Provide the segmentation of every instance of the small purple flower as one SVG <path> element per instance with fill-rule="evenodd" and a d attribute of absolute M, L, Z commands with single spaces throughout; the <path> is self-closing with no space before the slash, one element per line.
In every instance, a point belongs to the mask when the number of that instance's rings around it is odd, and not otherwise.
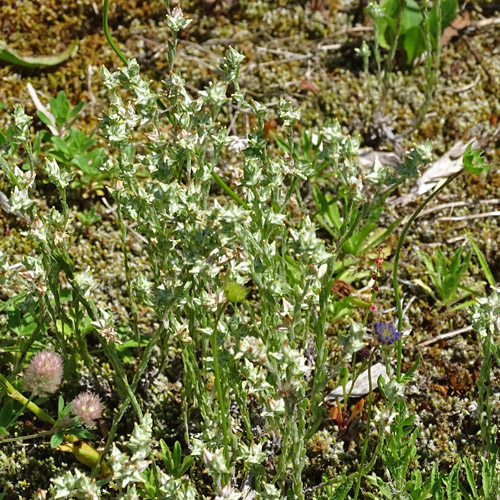
<path fill-rule="evenodd" d="M 88 391 L 80 393 L 77 397 L 75 397 L 72 403 L 72 414 L 79 417 L 80 421 L 91 427 L 95 426 L 95 421 L 102 416 L 103 404 L 98 396 Z"/>
<path fill-rule="evenodd" d="M 63 365 L 62 358 L 55 352 L 45 350 L 34 355 L 24 374 L 24 380 L 23 385 L 25 390 L 31 391 L 36 396 L 45 396 L 56 391 L 61 383 L 63 371 Z"/>
<path fill-rule="evenodd" d="M 400 338 L 401 334 L 394 326 L 392 323 L 380 322 L 375 323 L 375 332 L 378 338 L 381 343 L 391 345 Z"/>

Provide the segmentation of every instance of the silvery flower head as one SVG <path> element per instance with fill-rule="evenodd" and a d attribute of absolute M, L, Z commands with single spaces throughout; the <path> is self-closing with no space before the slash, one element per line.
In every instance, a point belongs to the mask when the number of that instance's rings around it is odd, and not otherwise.
<path fill-rule="evenodd" d="M 72 402 L 72 414 L 78 417 L 85 424 L 90 427 L 94 427 L 95 421 L 102 417 L 103 405 L 99 397 L 89 391 L 87 391 L 79 394 Z"/>
<path fill-rule="evenodd" d="M 63 371 L 63 365 L 62 358 L 56 353 L 51 351 L 45 350 L 34 355 L 24 374 L 24 389 L 30 391 L 36 396 L 45 396 L 56 391 L 61 383 Z"/>
<path fill-rule="evenodd" d="M 167 15 L 167 23 L 169 27 L 172 32 L 177 32 L 186 27 L 190 24 L 192 20 L 184 17 L 182 10 L 178 6 L 172 10 L 171 15 Z"/>

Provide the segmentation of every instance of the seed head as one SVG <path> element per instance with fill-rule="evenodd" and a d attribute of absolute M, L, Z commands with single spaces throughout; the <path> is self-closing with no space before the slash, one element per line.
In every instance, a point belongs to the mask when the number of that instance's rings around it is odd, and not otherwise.
<path fill-rule="evenodd" d="M 79 394 L 72 402 L 72 414 L 76 416 L 89 427 L 93 427 L 95 425 L 95 421 L 102 416 L 103 404 L 98 396 L 88 391 Z"/>
<path fill-rule="evenodd" d="M 61 383 L 63 371 L 63 365 L 62 358 L 56 353 L 51 351 L 45 350 L 34 355 L 24 374 L 24 389 L 30 391 L 36 396 L 45 396 L 56 391 Z"/>

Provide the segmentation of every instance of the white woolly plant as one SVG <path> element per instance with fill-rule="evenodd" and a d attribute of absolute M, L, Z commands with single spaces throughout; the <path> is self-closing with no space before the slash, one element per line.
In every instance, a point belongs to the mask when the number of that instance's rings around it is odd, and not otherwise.
<path fill-rule="evenodd" d="M 308 187 L 305 183 L 319 173 L 314 159 L 294 154 L 294 127 L 301 113 L 283 100 L 277 103 L 287 154 L 278 154 L 270 147 L 265 130 L 268 106 L 246 98 L 237 81 L 244 56 L 231 47 L 222 64 L 223 82 L 214 82 L 193 96 L 182 77 L 173 70 L 177 31 L 188 24 L 178 8 L 167 19 L 173 37 L 168 46 L 169 73 L 161 90 L 153 91 L 133 59 L 118 72 L 101 71 L 110 105 L 100 127 L 109 149 L 101 171 L 109 177 L 109 191 L 116 205 L 125 265 L 127 292 L 132 314 L 131 326 L 139 346 L 143 338 L 137 312 L 144 305 L 154 310 L 159 327 L 143 351 L 139 367 L 131 383 L 113 346 L 119 341 L 111 315 L 93 304 L 91 274 L 75 274 L 69 261 L 68 234 L 73 229 L 64 193 L 69 178 L 62 175 L 56 163 L 45 164 L 46 173 L 61 193 L 62 214 L 54 209 L 47 217 L 37 213 L 29 196 L 30 181 L 0 162 L 16 185 L 16 208 L 33 219 L 32 235 L 39 244 L 46 261 L 61 268 L 46 270 L 52 290 L 59 291 L 58 270 L 65 273 L 75 295 L 75 317 L 81 315 L 80 303 L 102 337 L 100 342 L 116 374 L 116 383 L 127 396 L 111 427 L 115 430 L 129 402 L 141 423 L 136 432 L 145 434 L 139 441 L 150 444 L 150 417 L 145 418 L 134 392 L 156 346 L 175 341 L 182 357 L 183 413 L 186 437 L 192 448 L 196 440 L 214 491 L 221 498 L 237 498 L 254 494 L 244 488 L 254 479 L 261 498 L 278 499 L 288 490 L 299 500 L 303 500 L 302 470 L 306 464 L 306 444 L 323 421 L 323 392 L 326 382 L 326 332 L 335 264 L 344 244 L 397 184 L 416 174 L 426 151 L 416 150 L 393 176 L 377 165 L 367 180 L 358 165 L 358 141 L 343 133 L 337 121 L 319 129 L 316 144 L 332 190 L 345 207 L 338 238 L 330 245 L 317 236 L 317 227 L 306 212 L 302 196 Z M 113 447 L 109 458 L 115 475 L 111 479 L 125 498 L 135 498 L 142 487 L 170 498 L 195 498 L 195 493 L 188 480 L 170 478 L 153 462 L 153 456 L 131 444 L 132 458 Z M 56 498 L 98 496 L 101 485 L 75 471 L 55 480 Z M 131 276 L 127 237 L 131 225 L 143 243 L 150 267 L 143 276 Z M 234 137 L 223 123 L 230 107 L 249 118 L 245 137 Z M 14 137 L 26 137 L 29 119 L 18 109 Z M 87 350 L 83 332 L 77 332 L 78 351 L 90 368 L 93 360 Z M 346 352 L 355 352 L 362 344 L 361 334 L 346 338 Z M 232 190 L 222 178 L 234 170 L 240 183 Z M 193 431 L 190 408 L 201 416 Z M 110 448 L 113 436 L 111 431 L 106 448 Z M 39 286 L 39 297 L 47 291 Z"/>
<path fill-rule="evenodd" d="M 178 342 L 184 366 L 183 375 L 184 397 L 183 418 L 189 434 L 190 407 L 197 406 L 201 420 L 196 438 L 201 442 L 199 454 L 213 480 L 213 491 L 234 496 L 253 475 L 259 479 L 258 491 L 271 481 L 283 495 L 289 478 L 297 499 L 303 499 L 302 471 L 306 461 L 305 444 L 321 424 L 327 355 L 325 334 L 335 262 L 342 246 L 374 208 L 381 205 L 393 188 L 415 173 L 422 155 L 416 155 L 392 176 L 378 164 L 366 182 L 357 161 L 359 142 L 343 133 L 338 122 L 329 123 L 318 132 L 317 149 L 328 166 L 333 187 L 346 204 L 345 218 L 339 240 L 330 248 L 316 233 L 316 226 L 303 209 L 301 185 L 317 174 L 315 161 L 293 154 L 294 126 L 300 118 L 300 112 L 281 99 L 277 111 L 283 122 L 283 139 L 290 153 L 280 156 L 272 153 L 264 130 L 268 107 L 244 96 L 237 81 L 244 56 L 231 47 L 221 66 L 225 82 L 213 82 L 193 96 L 180 75 L 171 70 L 163 88 L 154 94 L 134 59 L 115 74 L 103 69 L 103 79 L 110 96 L 110 107 L 102 123 L 102 131 L 115 153 L 103 164 L 111 183 L 123 235 L 128 231 L 124 222 L 127 218 L 142 238 L 151 264 L 149 276 L 128 277 L 130 300 L 152 307 L 164 332 Z M 219 115 L 231 102 L 256 123 L 243 138 L 230 136 Z M 239 174 L 237 193 L 220 178 L 232 170 Z M 132 139 L 142 132 L 145 139 L 138 154 Z M 142 183 L 136 173 L 146 168 L 152 178 Z M 345 348 L 352 353 L 362 344 L 362 338 Z M 250 413 L 257 413 L 265 420 L 258 424 Z M 262 474 L 262 467 L 274 459 L 274 465 Z M 222 190 L 223 196 L 213 190 L 214 180 Z M 270 449 L 269 442 L 279 442 L 278 451 Z M 313 345 L 315 353 L 312 358 L 305 355 Z M 261 449 L 257 456 L 244 450 Z M 293 203 L 297 211 L 293 216 L 289 206 Z M 248 298 L 250 281 L 254 297 Z M 151 342 L 160 342 L 160 334 Z M 168 50 L 174 55 L 174 44 Z"/>
<path fill-rule="evenodd" d="M 102 480 L 93 479 L 76 468 L 74 472 L 67 471 L 64 475 L 53 480 L 52 498 L 56 500 L 69 499 L 100 499 L 103 488 L 117 491 L 115 498 L 122 500 L 140 499 L 147 495 L 154 494 L 153 498 L 168 498 L 174 500 L 193 500 L 197 498 L 196 491 L 187 478 L 175 479 L 162 472 L 158 476 L 159 491 L 150 491 L 156 487 L 149 483 L 148 478 L 152 476 L 149 469 L 151 462 L 147 457 L 151 451 L 152 429 L 152 420 L 150 414 L 145 413 L 142 424 L 136 424 L 128 443 L 129 453 L 121 452 L 115 443 L 107 460 L 112 468 L 112 475 Z"/>

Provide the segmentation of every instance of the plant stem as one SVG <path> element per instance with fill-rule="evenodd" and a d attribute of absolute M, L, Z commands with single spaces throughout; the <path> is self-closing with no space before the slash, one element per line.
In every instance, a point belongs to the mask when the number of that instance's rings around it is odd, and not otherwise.
<path fill-rule="evenodd" d="M 103 28 L 106 39 L 109 45 L 122 61 L 125 65 L 129 64 L 127 59 L 116 45 L 113 40 L 110 34 L 108 23 L 109 0 L 104 0 L 102 21 L 103 23 Z"/>
<path fill-rule="evenodd" d="M 337 252 L 327 260 L 327 267 L 319 297 L 319 310 L 314 328 L 314 342 L 317 354 L 316 356 L 314 374 L 311 393 L 310 397 L 312 421 L 304 436 L 306 440 L 310 440 L 323 421 L 323 389 L 326 384 L 326 379 L 325 368 L 327 361 L 328 352 L 326 346 L 326 337 L 325 333 L 327 321 L 328 304 L 330 299 L 333 282 L 334 267 L 336 262 Z"/>
<path fill-rule="evenodd" d="M 27 398 L 13 387 L 7 379 L 0 373 L 0 382 L 4 387 L 10 397 L 14 399 L 27 408 L 39 418 L 44 421 L 52 425 L 56 425 L 56 421 L 54 419 L 38 406 Z"/>
<path fill-rule="evenodd" d="M 139 381 L 146 369 L 153 349 L 161 338 L 165 329 L 163 325 L 163 321 L 161 321 L 160 326 L 151 339 L 146 348 L 138 369 L 134 375 L 131 385 L 131 390 L 135 392 Z M 100 463 L 109 451 L 110 449 L 120 421 L 130 403 L 130 399 L 127 394 L 117 414 L 115 414 L 111 428 L 109 432 L 107 440 L 99 461 L 94 467 L 91 476 L 93 479 L 98 475 Z"/>
<path fill-rule="evenodd" d="M 218 361 L 218 349 L 219 351 L 217 340 L 217 327 L 223 312 L 226 308 L 227 302 L 220 305 L 217 314 L 211 337 L 211 344 L 213 355 L 213 365 L 215 381 L 219 401 L 221 420 L 223 430 L 224 448 L 224 453 L 227 469 L 229 470 L 230 465 L 229 452 L 229 444 L 227 418 L 224 396 L 222 390 L 222 385 Z"/>
<path fill-rule="evenodd" d="M 397 329 L 401 332 L 403 320 L 403 314 L 401 300 L 398 288 L 398 266 L 403 242 L 410 227 L 414 221 L 429 202 L 457 177 L 463 172 L 463 168 L 461 170 L 450 176 L 441 186 L 431 193 L 417 209 L 407 222 L 404 227 L 398 241 L 395 253 L 393 272 L 393 286 L 394 294 L 398 315 L 398 324 Z M 398 382 L 401 382 L 402 345 L 401 336 L 397 342 L 397 370 L 396 375 Z"/>
<path fill-rule="evenodd" d="M 126 243 L 127 237 L 127 228 L 123 220 L 122 215 L 121 203 L 120 202 L 119 197 L 116 198 L 117 209 L 116 211 L 120 233 L 121 247 L 124 259 L 124 266 L 126 281 L 127 292 L 131 306 L 133 319 L 132 326 L 137 342 L 137 349 L 140 357 L 142 356 L 141 341 L 138 325 L 138 318 L 136 301 L 132 292 L 132 282 L 129 262 L 128 251 Z"/>
<path fill-rule="evenodd" d="M 437 23 L 436 42 L 436 49 L 433 51 L 431 36 L 431 31 L 429 15 L 429 5 L 427 0 L 424 0 L 421 12 L 423 16 L 423 30 L 427 56 L 425 70 L 427 80 L 424 95 L 424 100 L 410 126 L 401 133 L 399 137 L 404 137 L 420 127 L 431 104 L 440 70 L 441 44 L 440 42 L 442 33 L 441 25 L 442 21 L 441 0 L 437 0 L 434 4 L 436 8 L 436 19 Z"/>
<path fill-rule="evenodd" d="M 218 185 L 235 201 L 242 207 L 246 209 L 250 209 L 249 208 L 248 204 L 233 191 L 223 180 L 215 171 L 212 171 L 211 175 Z"/>
<path fill-rule="evenodd" d="M 369 386 L 367 415 L 366 426 L 364 441 L 361 460 L 359 467 L 357 478 L 354 500 L 357 500 L 359 493 L 360 488 L 361 480 L 364 474 L 364 465 L 366 458 L 370 429 L 371 418 L 372 408 L 372 388 L 371 369 L 373 358 L 375 352 L 375 348 L 373 348 L 370 354 L 368 362 L 368 380 Z"/>
<path fill-rule="evenodd" d="M 14 437 L 10 438 L 0 439 L 0 443 L 3 444 L 10 442 L 22 441 L 27 440 L 34 439 L 54 434 L 56 432 L 53 428 L 52 430 L 40 432 L 40 433 L 24 436 Z"/>
<path fill-rule="evenodd" d="M 393 61 L 395 57 L 398 42 L 401 30 L 401 26 L 402 20 L 406 7 L 406 0 L 401 0 L 399 8 L 395 20 L 395 31 L 394 40 L 391 46 L 390 51 L 386 58 L 385 64 L 385 68 L 383 78 L 383 86 L 380 100 L 379 109 L 380 110 L 382 105 L 385 100 L 387 94 L 389 78 L 393 68 Z"/>

